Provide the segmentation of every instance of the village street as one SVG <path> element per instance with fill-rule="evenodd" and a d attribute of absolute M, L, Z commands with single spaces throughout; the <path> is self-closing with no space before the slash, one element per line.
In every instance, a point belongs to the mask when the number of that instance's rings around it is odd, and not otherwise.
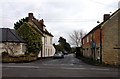
<path fill-rule="evenodd" d="M 5 77 L 118 77 L 118 70 L 117 68 L 103 67 L 93 66 L 86 64 L 79 60 L 75 58 L 73 54 L 67 54 L 69 55 L 64 55 L 66 56 L 62 59 L 53 59 L 51 58 L 39 60 L 29 63 L 16 63 L 18 64 L 12 63 L 8 63 L 10 64 L 6 63 L 2 64 L 2 76 Z"/>

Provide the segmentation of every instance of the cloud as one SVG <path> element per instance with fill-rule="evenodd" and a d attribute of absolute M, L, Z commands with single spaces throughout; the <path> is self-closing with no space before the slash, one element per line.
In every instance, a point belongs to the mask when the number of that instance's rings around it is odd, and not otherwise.
<path fill-rule="evenodd" d="M 98 24 L 96 23 L 99 19 L 100 22 L 102 22 L 103 16 L 103 14 L 111 12 L 113 12 L 117 9 L 119 0 L 0 0 L 0 10 L 2 10 L 0 14 L 2 15 L 0 19 L 2 26 L 6 27 L 13 28 L 13 24 L 20 19 L 21 19 L 27 16 L 29 12 L 33 12 L 35 17 L 39 19 L 44 19 L 45 21 L 46 28 L 54 35 L 54 42 L 57 42 L 58 38 L 61 36 L 65 37 L 68 41 L 69 39 L 69 34 L 74 30 L 78 30 L 82 29 L 85 31 L 89 32 L 92 28 L 96 26 Z"/>

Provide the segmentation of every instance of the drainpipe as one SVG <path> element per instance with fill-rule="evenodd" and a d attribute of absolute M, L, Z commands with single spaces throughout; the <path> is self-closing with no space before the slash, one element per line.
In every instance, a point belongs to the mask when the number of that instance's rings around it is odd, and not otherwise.
<path fill-rule="evenodd" d="M 100 63 L 102 63 L 102 28 L 100 26 Z"/>
<path fill-rule="evenodd" d="M 46 40 L 45 42 L 46 37 L 44 35 L 44 57 L 46 57 L 45 45 L 45 44 Z"/>

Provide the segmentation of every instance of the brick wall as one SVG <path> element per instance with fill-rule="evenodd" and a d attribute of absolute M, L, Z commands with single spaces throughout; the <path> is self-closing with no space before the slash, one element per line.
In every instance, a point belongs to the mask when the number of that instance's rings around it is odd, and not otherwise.
<path fill-rule="evenodd" d="M 97 29 L 90 32 L 92 33 L 90 33 L 85 37 L 81 40 L 83 41 L 84 39 L 84 42 L 82 46 L 83 48 L 83 56 L 88 57 L 92 57 L 93 58 L 94 57 L 92 51 L 91 47 L 92 49 L 91 45 L 93 41 L 96 43 L 95 54 L 95 59 L 99 59 L 97 58 L 100 57 L 100 28 Z M 88 41 L 87 42 L 87 40 L 88 40 Z"/>

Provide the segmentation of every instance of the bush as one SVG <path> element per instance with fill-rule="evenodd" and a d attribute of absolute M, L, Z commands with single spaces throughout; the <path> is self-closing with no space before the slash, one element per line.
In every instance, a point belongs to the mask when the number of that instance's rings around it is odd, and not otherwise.
<path fill-rule="evenodd" d="M 28 54 L 32 57 L 38 56 L 36 54 L 32 53 Z"/>
<path fill-rule="evenodd" d="M 2 58 L 3 57 L 9 56 L 9 53 L 5 51 L 0 54 L 2 54 Z"/>
<path fill-rule="evenodd" d="M 23 56 L 11 56 L 2 58 L 2 62 L 5 63 L 21 63 L 33 61 L 38 59 L 37 58 L 36 56 L 29 56 L 31 55 L 27 56 L 21 55 Z"/>

